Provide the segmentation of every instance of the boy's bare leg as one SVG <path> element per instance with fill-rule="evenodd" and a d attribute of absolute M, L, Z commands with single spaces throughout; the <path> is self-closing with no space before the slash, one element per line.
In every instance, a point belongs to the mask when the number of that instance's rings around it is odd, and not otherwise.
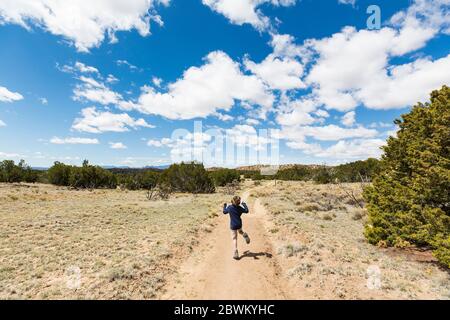
<path fill-rule="evenodd" d="M 238 250 L 237 243 L 237 232 L 236 230 L 232 230 L 232 236 L 234 249 L 235 251 Z"/>
<path fill-rule="evenodd" d="M 241 234 L 243 236 L 247 244 L 251 243 L 250 242 L 250 239 L 247 233 L 245 232 L 241 229 L 238 230 L 239 234 Z"/>
<path fill-rule="evenodd" d="M 237 260 L 238 259 L 239 259 L 238 251 L 237 246 L 237 236 L 238 232 L 236 230 L 232 230 L 232 236 L 234 249 L 233 258 Z"/>

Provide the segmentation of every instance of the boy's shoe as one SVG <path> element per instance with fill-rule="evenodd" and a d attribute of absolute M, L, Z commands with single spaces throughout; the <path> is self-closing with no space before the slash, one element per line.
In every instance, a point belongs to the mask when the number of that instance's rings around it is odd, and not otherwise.
<path fill-rule="evenodd" d="M 234 259 L 238 260 L 239 258 L 238 250 L 235 250 L 233 257 Z"/>
<path fill-rule="evenodd" d="M 247 233 L 244 233 L 243 236 L 247 244 L 251 243 L 250 242 L 250 239 Z"/>

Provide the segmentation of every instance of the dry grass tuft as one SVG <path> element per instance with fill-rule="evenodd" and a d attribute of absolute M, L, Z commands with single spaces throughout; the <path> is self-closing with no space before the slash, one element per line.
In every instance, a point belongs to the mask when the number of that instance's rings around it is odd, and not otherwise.
<path fill-rule="evenodd" d="M 148 201 L 144 191 L 96 190 L 75 190 L 47 185 L 12 185 L 0 184 L 0 291 L 0 299 L 131 299 L 154 298 L 162 288 L 168 275 L 173 272 L 178 260 L 183 259 L 198 242 L 198 238 L 205 232 L 212 231 L 208 221 L 221 212 L 221 206 L 229 197 L 222 194 L 197 195 L 195 201 L 192 195 L 178 193 L 168 201 Z"/>
<path fill-rule="evenodd" d="M 449 273 L 426 261 L 434 261 L 429 253 L 427 259 L 417 260 L 411 259 L 409 253 L 405 253 L 405 249 L 396 249 L 396 255 L 388 254 L 393 250 L 385 248 L 385 243 L 380 242 L 379 247 L 368 244 L 363 235 L 363 228 L 368 212 L 359 206 L 362 198 L 360 184 L 326 185 L 318 185 L 306 182 L 290 182 L 284 181 L 282 187 L 268 183 L 258 194 L 269 213 L 267 229 L 277 231 L 268 233 L 278 248 L 279 263 L 286 276 L 292 283 L 294 290 L 298 290 L 297 295 L 305 299 L 450 299 L 450 278 Z M 381 289 L 371 289 L 366 285 L 373 268 L 381 271 Z M 395 246 L 410 250 L 410 244 L 399 240 Z M 348 194 L 353 195 L 356 199 L 349 198 Z"/>

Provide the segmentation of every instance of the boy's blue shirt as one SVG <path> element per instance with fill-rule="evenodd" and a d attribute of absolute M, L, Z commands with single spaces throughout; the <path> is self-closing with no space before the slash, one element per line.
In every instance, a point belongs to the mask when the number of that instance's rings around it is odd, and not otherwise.
<path fill-rule="evenodd" d="M 242 213 L 248 213 L 249 211 L 247 206 L 246 203 L 242 203 L 242 204 L 238 206 L 232 205 L 227 205 L 229 206 L 224 205 L 223 212 L 225 214 L 229 214 L 230 216 L 230 228 L 233 230 L 237 230 L 242 228 L 242 222 L 241 217 Z"/>

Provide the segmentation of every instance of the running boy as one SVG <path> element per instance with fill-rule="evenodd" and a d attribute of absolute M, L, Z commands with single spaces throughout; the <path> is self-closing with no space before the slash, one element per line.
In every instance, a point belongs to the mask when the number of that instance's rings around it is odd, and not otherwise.
<path fill-rule="evenodd" d="M 237 236 L 238 232 L 243 236 L 247 244 L 250 244 L 250 239 L 247 233 L 242 230 L 242 222 L 241 217 L 242 213 L 248 213 L 249 211 L 247 206 L 245 202 L 243 202 L 241 207 L 241 198 L 238 196 L 234 196 L 232 199 L 232 204 L 228 206 L 224 202 L 223 213 L 230 215 L 230 228 L 232 232 L 232 237 L 234 245 L 234 253 L 233 258 L 237 260 L 239 257 L 237 245 Z"/>

